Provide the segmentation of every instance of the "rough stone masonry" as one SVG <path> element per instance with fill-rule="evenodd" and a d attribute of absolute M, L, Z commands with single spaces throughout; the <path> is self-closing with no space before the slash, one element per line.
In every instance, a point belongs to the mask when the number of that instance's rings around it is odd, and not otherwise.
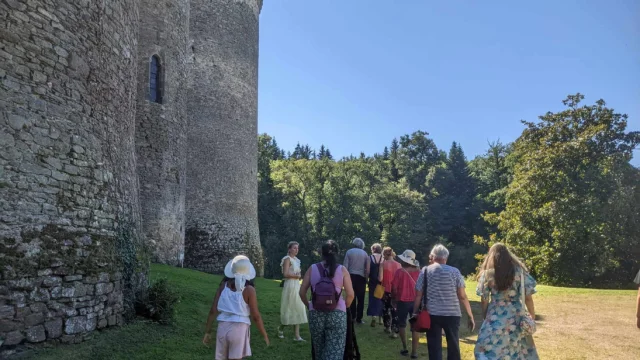
<path fill-rule="evenodd" d="M 262 0 L 106 0 L 0 0 L 0 350 L 26 342 L 60 341 L 70 343 L 82 341 L 95 329 L 122 324 L 132 313 L 136 295 L 147 285 L 145 274 L 150 260 L 178 265 L 184 255 L 184 265 L 209 272 L 220 272 L 221 264 L 237 253 L 247 253 L 261 269 L 261 255 L 257 227 L 257 89 L 258 23 Z M 152 81 L 151 58 L 158 60 L 157 83 Z M 161 94 L 161 101 L 152 101 L 151 91 Z"/>

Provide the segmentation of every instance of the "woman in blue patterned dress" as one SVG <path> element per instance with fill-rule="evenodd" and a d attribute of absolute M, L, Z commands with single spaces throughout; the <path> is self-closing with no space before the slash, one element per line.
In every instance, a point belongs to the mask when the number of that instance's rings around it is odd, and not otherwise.
<path fill-rule="evenodd" d="M 536 281 L 529 275 L 525 266 L 505 245 L 499 243 L 492 246 L 481 268 L 477 289 L 477 293 L 482 299 L 483 321 L 475 348 L 474 355 L 477 360 L 507 359 L 512 360 L 535 360 L 539 359 L 532 336 L 526 336 L 520 325 L 522 317 L 529 316 L 535 320 L 535 310 L 532 296 L 535 292 Z M 521 297 L 521 280 L 524 276 L 524 283 L 526 310 L 522 304 Z"/>

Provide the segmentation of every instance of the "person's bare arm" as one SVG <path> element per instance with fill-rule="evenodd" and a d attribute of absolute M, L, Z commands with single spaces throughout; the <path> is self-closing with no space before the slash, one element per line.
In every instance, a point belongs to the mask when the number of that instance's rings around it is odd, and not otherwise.
<path fill-rule="evenodd" d="M 381 261 L 378 268 L 379 270 L 378 279 L 380 283 L 383 281 L 384 275 L 384 270 L 382 264 L 384 263 L 384 259 L 381 254 Z"/>
<path fill-rule="evenodd" d="M 257 296 L 255 288 L 252 286 L 246 286 L 242 294 L 246 296 L 246 299 L 250 309 L 250 315 L 253 323 L 257 326 L 265 341 L 268 347 L 270 343 L 267 332 L 266 333 L 261 315 L 258 308 Z"/>
<path fill-rule="evenodd" d="M 487 312 L 489 303 L 488 299 L 486 299 L 483 297 L 481 298 L 482 314 L 482 318 L 483 320 L 486 319 Z"/>
<path fill-rule="evenodd" d="M 300 288 L 299 295 L 302 301 L 307 308 L 309 308 L 309 304 L 307 296 L 307 294 L 308 290 L 310 286 L 311 266 L 306 272 L 304 277 Z"/>
<path fill-rule="evenodd" d="M 371 259 L 368 255 L 367 258 L 365 268 L 365 278 L 368 279 L 370 274 L 370 265 Z"/>
<path fill-rule="evenodd" d="M 216 292 L 213 303 L 210 309 L 207 319 L 205 327 L 205 334 L 203 340 L 204 345 L 209 345 L 210 339 L 211 328 L 214 320 L 218 314 L 217 307 L 220 295 L 226 283 L 223 282 L 219 287 Z"/>
<path fill-rule="evenodd" d="M 460 286 L 457 290 L 457 295 L 459 300 L 464 306 L 468 316 L 469 326 L 470 331 L 473 331 L 475 328 L 475 323 L 474 319 L 469 300 L 466 294 L 465 288 L 461 287 Z"/>
<path fill-rule="evenodd" d="M 535 308 L 533 299 L 532 295 L 526 295 L 525 298 L 525 302 L 526 306 L 531 318 L 534 320 L 535 320 Z"/>
<path fill-rule="evenodd" d="M 343 277 L 343 286 L 346 293 L 346 300 L 345 298 L 346 307 L 349 308 L 355 297 L 355 294 L 353 289 L 350 275 L 347 269 L 343 267 L 342 271 Z"/>
<path fill-rule="evenodd" d="M 415 291 L 416 295 L 414 300 L 413 311 L 413 315 L 418 314 L 419 310 L 421 305 L 423 292 L 421 290 L 417 290 Z"/>
<path fill-rule="evenodd" d="M 290 273 L 291 265 L 291 263 L 290 258 L 286 258 L 284 261 L 283 266 L 283 274 L 284 278 L 291 279 L 298 279 L 301 277 Z"/>

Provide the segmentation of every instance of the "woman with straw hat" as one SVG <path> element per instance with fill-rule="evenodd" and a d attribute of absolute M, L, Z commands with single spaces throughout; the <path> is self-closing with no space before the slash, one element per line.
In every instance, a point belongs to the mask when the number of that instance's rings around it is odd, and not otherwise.
<path fill-rule="evenodd" d="M 409 354 L 407 347 L 406 330 L 408 315 L 413 313 L 413 306 L 415 298 L 415 290 L 416 282 L 420 274 L 419 263 L 416 259 L 416 254 L 411 250 L 405 250 L 402 255 L 398 255 L 398 259 L 402 267 L 396 271 L 392 285 L 392 298 L 395 304 L 397 317 L 397 327 L 402 343 L 403 349 L 400 353 L 405 356 Z M 419 337 L 418 332 L 412 332 L 412 347 L 411 358 L 417 358 L 417 349 Z M 398 337 L 394 333 L 391 337 Z"/>
<path fill-rule="evenodd" d="M 255 269 L 248 258 L 242 255 L 238 255 L 226 264 L 224 271 L 225 277 L 218 289 L 207 320 L 203 343 L 208 346 L 211 342 L 211 329 L 213 320 L 217 315 L 218 327 L 216 333 L 216 360 L 242 359 L 251 355 L 250 340 L 250 323 L 254 322 L 263 336 L 268 347 L 270 343 L 259 311 L 255 288 L 252 282 L 256 275 Z"/>

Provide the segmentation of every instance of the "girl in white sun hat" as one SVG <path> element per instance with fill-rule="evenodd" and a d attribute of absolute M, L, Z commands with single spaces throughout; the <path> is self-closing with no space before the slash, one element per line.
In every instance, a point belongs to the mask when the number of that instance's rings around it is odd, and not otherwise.
<path fill-rule="evenodd" d="M 258 307 L 256 292 L 252 282 L 256 275 L 255 269 L 248 258 L 239 254 L 225 265 L 224 273 L 225 277 L 217 290 L 215 298 L 207 319 L 205 334 L 202 342 L 208 346 L 211 342 L 211 330 L 213 319 L 217 316 L 218 325 L 216 333 L 216 360 L 238 360 L 251 356 L 250 339 L 250 323 L 254 322 L 263 336 L 268 347 L 270 343 Z"/>

